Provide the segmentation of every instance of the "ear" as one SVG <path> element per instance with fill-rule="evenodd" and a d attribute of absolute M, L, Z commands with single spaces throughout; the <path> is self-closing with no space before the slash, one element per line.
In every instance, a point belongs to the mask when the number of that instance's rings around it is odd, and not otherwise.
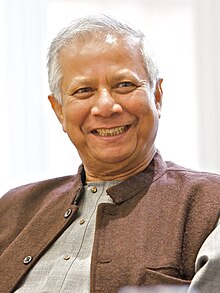
<path fill-rule="evenodd" d="M 51 106 L 55 113 L 59 121 L 62 125 L 63 126 L 64 122 L 63 106 L 61 105 L 55 97 L 54 95 L 48 95 L 48 99 L 50 102 Z M 63 129 L 65 132 L 64 128 L 64 126 Z"/>
<path fill-rule="evenodd" d="M 155 102 L 158 113 L 159 119 L 161 116 L 162 100 L 163 94 L 162 85 L 163 79 L 159 79 L 156 85 L 155 91 L 154 94 L 155 98 Z"/>

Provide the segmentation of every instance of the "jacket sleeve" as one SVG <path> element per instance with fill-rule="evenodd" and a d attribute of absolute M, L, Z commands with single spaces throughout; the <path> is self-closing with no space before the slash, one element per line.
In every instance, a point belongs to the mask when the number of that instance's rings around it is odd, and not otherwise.
<path fill-rule="evenodd" d="M 219 292 L 220 284 L 220 224 L 219 224 L 207 238 L 203 244 L 200 249 L 196 260 L 195 267 L 196 273 L 192 280 L 191 284 L 189 288 L 188 293 L 215 293 Z"/>

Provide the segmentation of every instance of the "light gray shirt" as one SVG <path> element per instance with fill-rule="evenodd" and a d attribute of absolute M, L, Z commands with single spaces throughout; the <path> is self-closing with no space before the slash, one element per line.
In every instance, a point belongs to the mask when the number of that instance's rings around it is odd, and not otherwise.
<path fill-rule="evenodd" d="M 78 217 L 55 242 L 51 247 L 41 258 L 28 274 L 18 290 L 15 292 L 22 293 L 43 293 L 51 292 L 55 293 L 59 292 L 84 293 L 90 292 L 90 266 L 93 243 L 95 227 L 97 205 L 104 202 L 112 203 L 112 199 L 106 194 L 106 189 L 119 182 L 115 181 L 110 182 L 88 183 L 84 189 L 84 193 L 79 205 L 79 210 Z"/>

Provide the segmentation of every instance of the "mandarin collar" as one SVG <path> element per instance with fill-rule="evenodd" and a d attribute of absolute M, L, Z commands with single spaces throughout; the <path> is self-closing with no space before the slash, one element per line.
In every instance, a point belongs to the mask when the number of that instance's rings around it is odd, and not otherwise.
<path fill-rule="evenodd" d="M 138 194 L 143 190 L 147 191 L 152 183 L 157 180 L 157 179 L 163 175 L 167 168 L 166 164 L 163 160 L 159 152 L 158 150 L 149 165 L 141 172 L 132 176 L 118 184 L 114 186 L 107 189 L 107 194 L 112 198 L 114 203 L 119 204 L 133 197 Z"/>
<path fill-rule="evenodd" d="M 110 187 L 106 190 L 107 194 L 111 197 L 114 203 L 119 204 L 133 197 L 138 194 L 143 190 L 148 190 L 151 184 L 164 174 L 167 168 L 166 164 L 163 160 L 158 150 L 157 151 L 149 165 L 142 171 L 115 185 Z M 76 184 L 79 194 L 81 194 L 83 189 L 83 185 L 85 185 L 85 172 L 83 166 L 84 165 L 80 165 L 76 178 L 77 184 Z M 76 196 L 75 199 L 76 200 L 78 196 Z"/>

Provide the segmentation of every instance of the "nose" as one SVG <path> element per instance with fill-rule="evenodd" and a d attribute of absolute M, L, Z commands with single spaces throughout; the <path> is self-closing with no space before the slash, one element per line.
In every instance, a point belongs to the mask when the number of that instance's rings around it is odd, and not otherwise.
<path fill-rule="evenodd" d="M 122 107 L 120 104 L 116 103 L 115 99 L 113 98 L 108 90 L 104 89 L 103 90 L 99 92 L 97 98 L 96 102 L 93 106 L 91 110 L 91 114 L 95 116 L 99 115 L 100 116 L 105 117 L 109 117 L 114 114 L 123 112 Z"/>

